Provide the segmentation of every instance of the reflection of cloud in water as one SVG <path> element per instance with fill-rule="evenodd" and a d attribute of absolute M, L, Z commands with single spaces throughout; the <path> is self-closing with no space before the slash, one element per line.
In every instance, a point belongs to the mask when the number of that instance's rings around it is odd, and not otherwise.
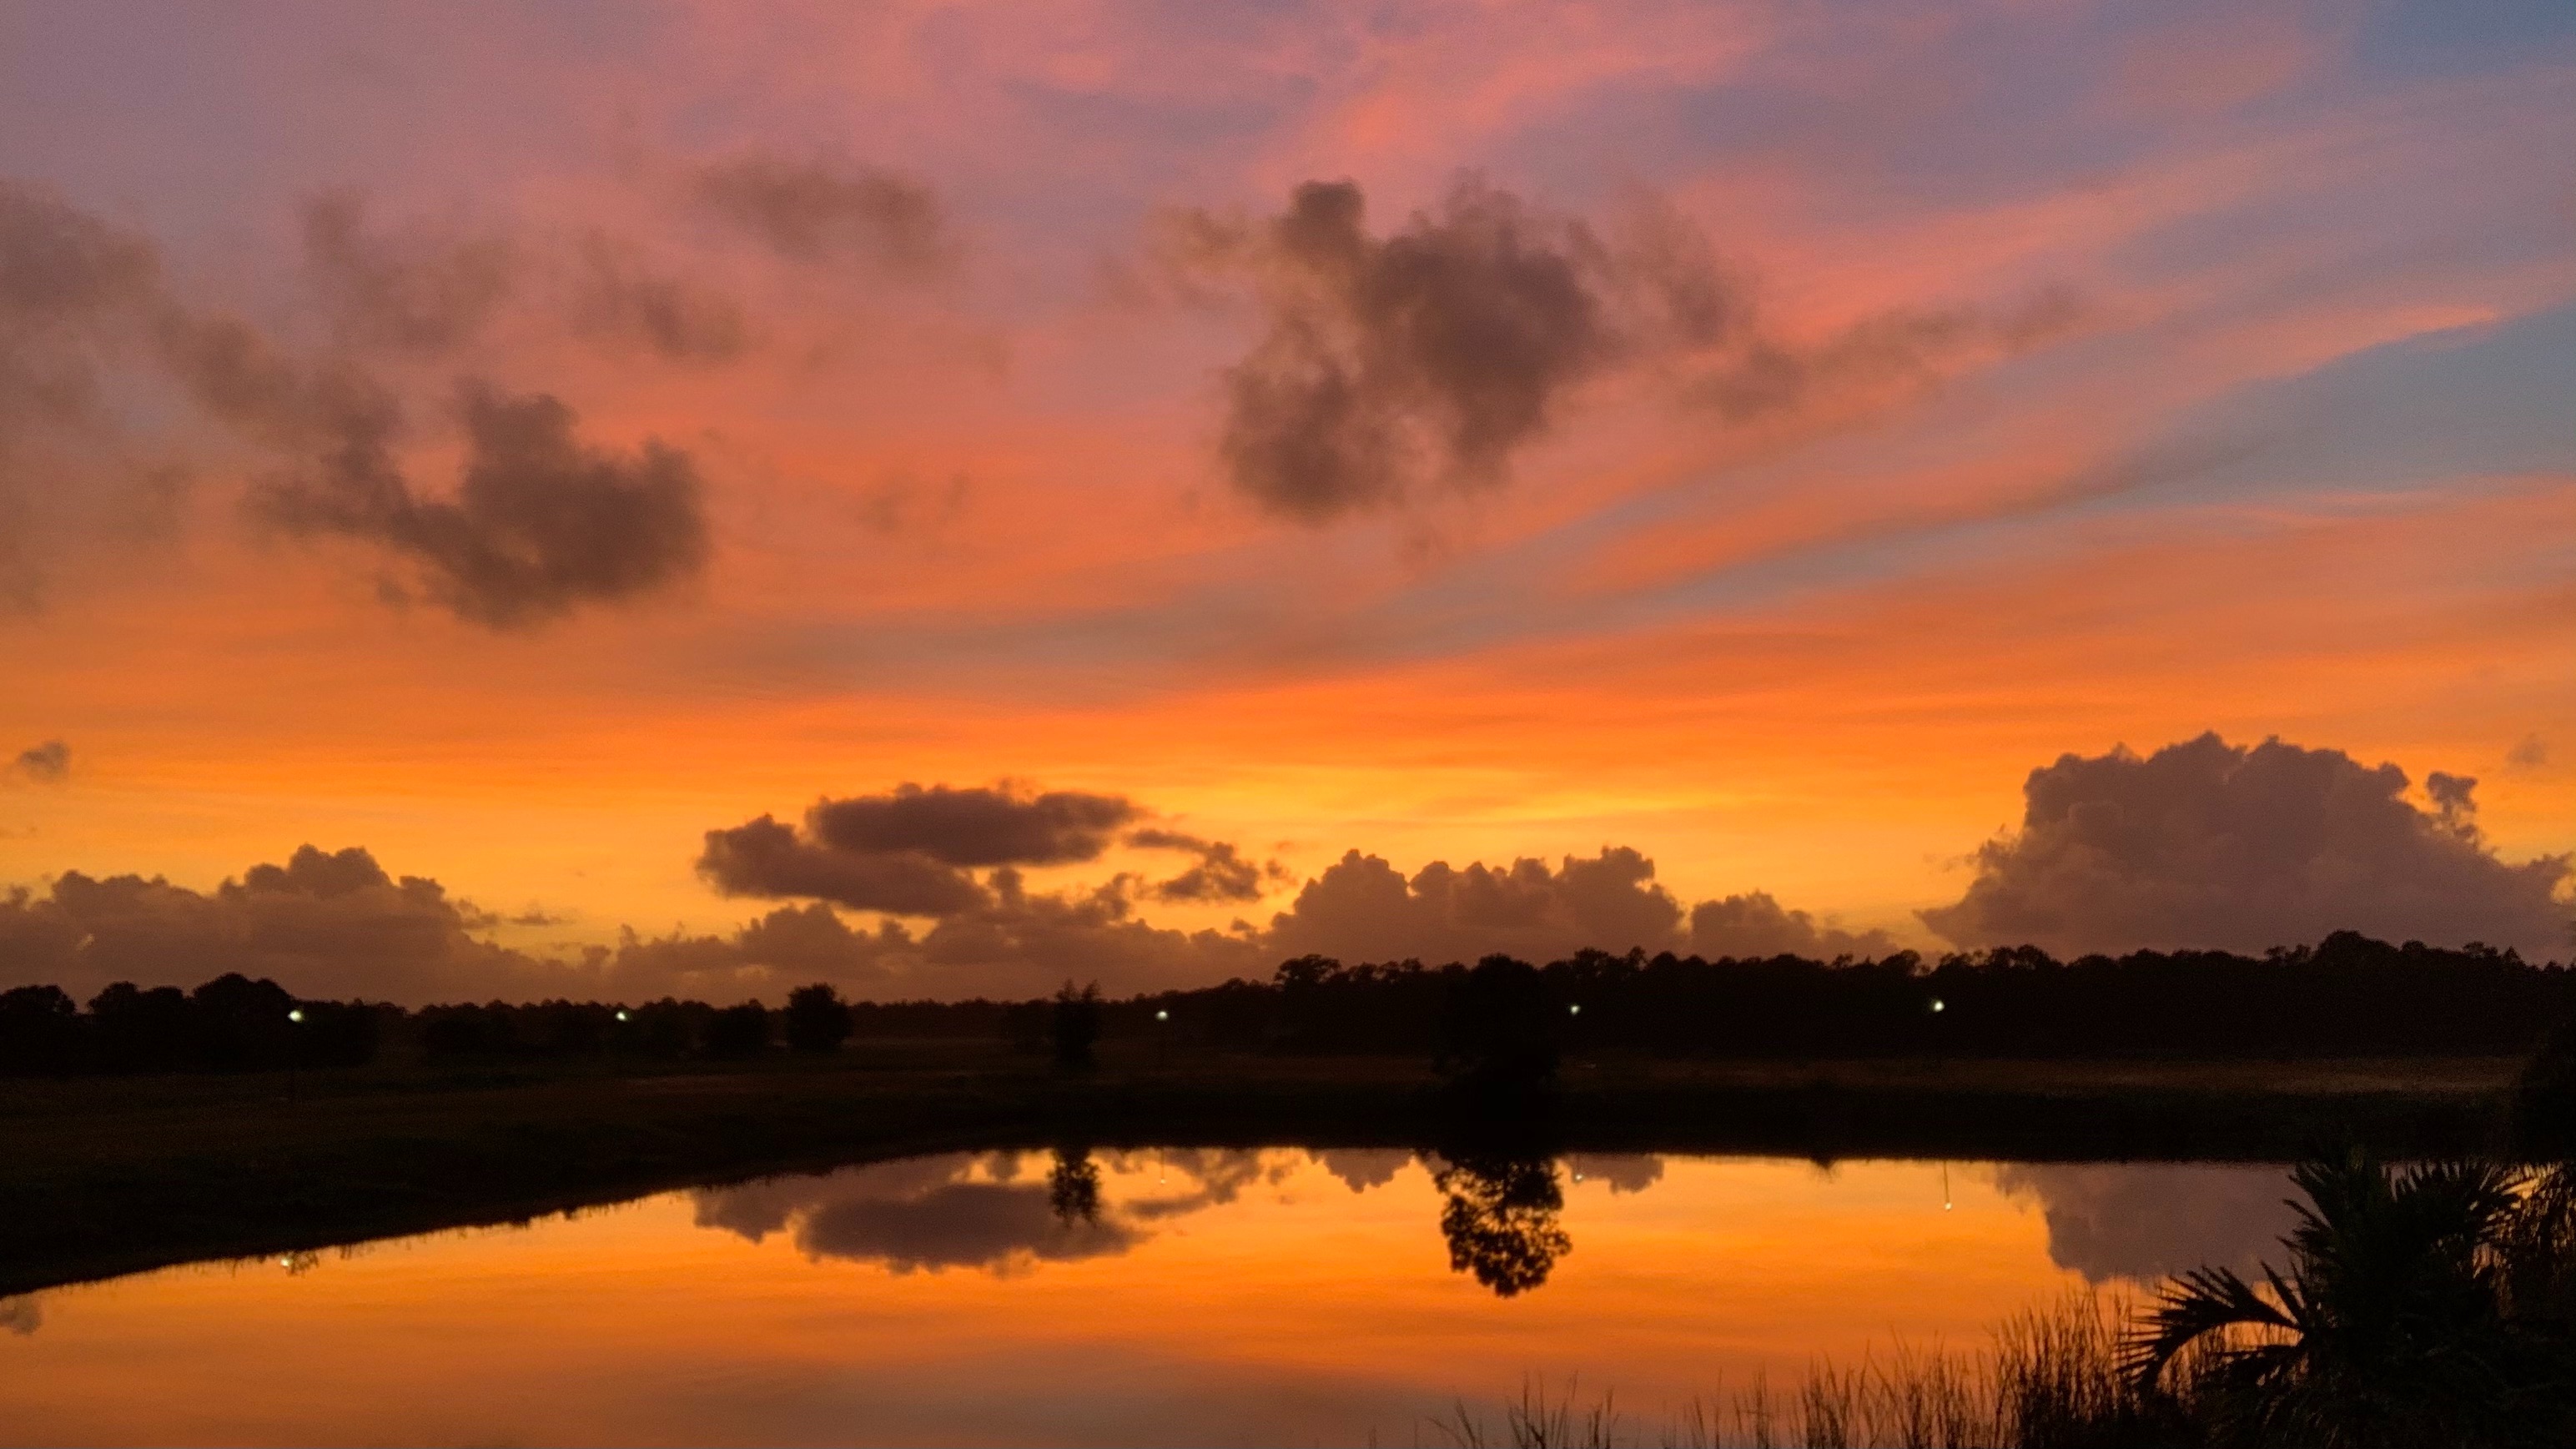
<path fill-rule="evenodd" d="M 1266 1162 L 1264 1153 L 1238 1149 L 1161 1149 L 1148 1152 L 1113 1152 L 1105 1155 L 1112 1169 L 1123 1174 L 1155 1171 L 1158 1187 L 1168 1185 L 1175 1175 L 1198 1186 L 1178 1194 L 1160 1193 L 1133 1198 L 1121 1206 L 1130 1218 L 1148 1221 L 1174 1217 L 1233 1202 L 1245 1188 L 1261 1182 L 1278 1183 L 1293 1169 L 1294 1156 L 1276 1155 Z"/>
<path fill-rule="evenodd" d="M 2297 1193 L 2283 1167 L 2204 1164 L 2113 1164 L 2067 1165 L 2000 1164 L 1995 1171 L 1996 1185 L 2007 1194 L 2038 1198 L 2046 1219 L 2051 1260 L 2095 1283 L 2117 1277 L 2145 1282 L 2204 1265 L 2250 1270 L 2264 1255 L 2280 1260 L 2279 1238 L 2293 1226 L 2294 1214 L 2284 1201 Z"/>
<path fill-rule="evenodd" d="M 975 1267 L 1004 1272 L 1029 1261 L 1066 1261 L 1126 1252 L 1142 1235 L 1105 1212 L 1097 1221 L 1061 1221 L 1044 1186 L 967 1182 L 947 1184 L 913 1198 L 838 1197 L 817 1205 L 799 1222 L 796 1244 L 809 1256 L 884 1262 L 898 1273 L 920 1268 Z"/>
<path fill-rule="evenodd" d="M 34 1294 L 0 1297 L 0 1328 L 19 1336 L 32 1335 L 40 1325 L 42 1314 L 40 1297 Z"/>
<path fill-rule="evenodd" d="M 1248 1151 L 1174 1150 L 1101 1153 L 1100 1162 L 1128 1192 L 1103 1203 L 1095 1219 L 1067 1221 L 1052 1202 L 1046 1174 L 1027 1171 L 1019 1153 L 952 1154 L 867 1165 L 814 1176 L 781 1178 L 695 1192 L 695 1220 L 700 1226 L 725 1229 L 758 1243 L 774 1232 L 791 1231 L 797 1248 L 808 1256 L 882 1263 L 897 1272 L 963 1267 L 1008 1274 L 1036 1264 L 1121 1254 L 1148 1236 L 1148 1225 L 1234 1201 L 1248 1186 L 1282 1180 L 1295 1161 Z"/>
<path fill-rule="evenodd" d="M 1611 1154 L 1586 1153 L 1567 1155 L 1565 1162 L 1575 1182 L 1598 1180 L 1608 1184 L 1613 1194 L 1641 1192 L 1663 1178 L 1665 1167 L 1663 1157 L 1647 1154 Z"/>
<path fill-rule="evenodd" d="M 1388 1183 L 1413 1159 L 1413 1152 L 1403 1149 L 1334 1148 L 1315 1151 L 1311 1154 L 1317 1162 L 1356 1193 Z"/>

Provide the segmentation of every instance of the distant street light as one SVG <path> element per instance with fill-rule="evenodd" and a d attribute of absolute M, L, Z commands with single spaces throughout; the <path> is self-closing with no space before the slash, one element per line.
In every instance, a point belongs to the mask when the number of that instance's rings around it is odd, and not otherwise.
<path fill-rule="evenodd" d="M 1154 1018 L 1159 1022 L 1166 1022 L 1170 1019 L 1168 1010 L 1158 1010 Z"/>
<path fill-rule="evenodd" d="M 615 1014 L 615 1019 L 619 1022 L 623 1023 L 629 1020 L 629 1014 L 626 1010 L 620 1009 Z"/>
<path fill-rule="evenodd" d="M 1569 1005 L 1569 1015 L 1579 1015 L 1581 1008 L 1579 1004 Z"/>
<path fill-rule="evenodd" d="M 287 1014 L 287 1019 L 294 1023 L 301 1023 L 305 1018 L 304 1012 L 300 1008 L 291 1009 Z"/>
<path fill-rule="evenodd" d="M 1929 1002 L 1929 1010 L 1934 1013 L 1941 1013 L 1946 1009 L 1944 1000 L 1936 997 Z"/>

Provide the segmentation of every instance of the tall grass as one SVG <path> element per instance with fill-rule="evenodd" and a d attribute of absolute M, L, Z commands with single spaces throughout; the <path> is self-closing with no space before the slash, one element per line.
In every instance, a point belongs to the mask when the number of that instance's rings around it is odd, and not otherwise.
<path fill-rule="evenodd" d="M 1650 1420 L 1630 1422 L 1607 1393 L 1587 1403 L 1571 1382 L 1556 1396 L 1534 1379 L 1494 1419 L 1474 1412 L 1463 1402 L 1429 1423 L 1433 1434 L 1459 1449 L 1646 1449 L 1780 1449 L 2124 1449 L 2201 1443 L 2192 1398 L 2212 1348 L 2197 1349 L 2168 1380 L 2177 1387 L 2144 1393 L 2123 1366 L 2123 1343 L 2135 1318 L 2127 1299 L 2078 1291 L 2047 1307 L 2024 1311 L 1998 1326 L 1983 1351 L 1920 1350 L 1903 1344 L 1848 1365 L 1820 1359 L 1785 1393 L 1757 1374 L 1746 1389 L 1692 1401 Z"/>

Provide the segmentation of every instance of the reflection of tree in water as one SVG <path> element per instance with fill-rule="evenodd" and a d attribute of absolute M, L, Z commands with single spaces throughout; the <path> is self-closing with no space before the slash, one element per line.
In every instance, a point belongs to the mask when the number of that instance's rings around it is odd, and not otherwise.
<path fill-rule="evenodd" d="M 1050 1205 L 1057 1218 L 1064 1223 L 1095 1223 L 1099 1220 L 1101 1177 L 1099 1166 L 1091 1160 L 1088 1149 L 1059 1147 L 1055 1151 L 1049 1182 Z"/>
<path fill-rule="evenodd" d="M 1499 1297 L 1509 1297 L 1543 1284 L 1559 1257 L 1571 1251 L 1571 1239 L 1558 1222 L 1563 1196 L 1552 1158 L 1494 1153 L 1444 1154 L 1433 1180 L 1445 1197 L 1440 1226 L 1449 1247 L 1453 1270 L 1469 1272 Z"/>

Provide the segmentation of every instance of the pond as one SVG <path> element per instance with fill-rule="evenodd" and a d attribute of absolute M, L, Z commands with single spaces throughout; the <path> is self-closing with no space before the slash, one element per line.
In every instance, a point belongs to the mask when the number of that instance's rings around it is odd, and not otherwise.
<path fill-rule="evenodd" d="M 1644 1418 L 1751 1382 L 1794 1383 L 1819 1356 L 1846 1363 L 1896 1346 L 1976 1348 L 2000 1319 L 2087 1285 L 2121 1288 L 2202 1263 L 2251 1264 L 2288 1224 L 2281 1167 L 2189 1164 L 2009 1164 L 1643 1156 L 1447 1159 L 1393 1149 L 1276 1149 L 948 1154 L 650 1197 L 519 1227 L 467 1230 L 275 1258 L 186 1266 L 0 1300 L 0 1438 L 12 1443 L 941 1443 L 1217 1444 L 1442 1442 L 1435 1418 L 1519 1395 L 1525 1382 L 1603 1392 Z"/>

